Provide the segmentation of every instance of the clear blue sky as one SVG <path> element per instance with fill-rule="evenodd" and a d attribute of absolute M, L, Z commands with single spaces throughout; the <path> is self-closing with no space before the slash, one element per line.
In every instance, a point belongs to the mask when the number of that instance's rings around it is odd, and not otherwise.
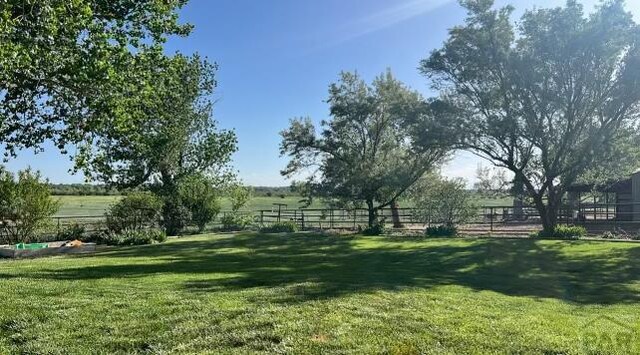
<path fill-rule="evenodd" d="M 235 129 L 239 139 L 239 151 L 234 158 L 234 165 L 245 182 L 252 185 L 289 185 L 278 173 L 286 163 L 278 154 L 279 132 L 288 126 L 289 118 L 308 115 L 317 121 L 327 118 L 328 108 L 324 102 L 329 84 L 336 80 L 339 72 L 356 70 L 368 80 L 390 67 L 398 78 L 427 96 L 431 95 L 427 81 L 417 72 L 419 61 L 443 43 L 449 28 L 463 21 L 465 13 L 455 0 L 193 0 L 181 11 L 181 20 L 196 25 L 191 37 L 170 39 L 168 52 L 180 51 L 186 53 L 198 52 L 219 64 L 215 117 L 223 128 Z M 71 166 L 68 157 L 61 156 L 50 146 L 44 154 L 34 155 L 26 151 L 7 165 L 11 171 L 30 166 L 41 171 L 53 182 L 83 182 L 83 176 L 72 176 L 67 172 Z M 443 171 L 446 175 L 473 179 L 479 160 L 466 152 L 458 155 Z M 497 0 L 498 5 L 513 4 L 519 12 L 534 5 L 541 7 L 563 4 L 565 0 Z M 640 0 L 628 0 L 628 8 L 640 19 Z M 582 0 L 589 10 L 598 0 Z"/>

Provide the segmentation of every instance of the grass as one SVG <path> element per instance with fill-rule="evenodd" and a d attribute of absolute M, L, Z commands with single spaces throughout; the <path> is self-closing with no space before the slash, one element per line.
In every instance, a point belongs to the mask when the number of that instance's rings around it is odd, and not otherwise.
<path fill-rule="evenodd" d="M 102 215 L 111 205 L 119 200 L 122 196 L 55 196 L 61 203 L 61 207 L 56 216 L 87 216 Z M 244 209 L 253 211 L 278 209 L 273 204 L 278 203 L 286 204 L 288 209 L 296 209 L 303 206 L 300 202 L 301 197 L 297 196 L 286 196 L 284 199 L 277 196 L 270 197 L 262 196 L 255 196 L 247 205 Z M 511 200 L 503 198 L 497 199 L 476 198 L 474 201 L 478 206 L 507 206 L 512 204 Z M 232 205 L 226 197 L 221 200 L 222 210 L 230 210 Z M 323 208 L 326 206 L 320 201 L 316 199 L 310 208 Z"/>
<path fill-rule="evenodd" d="M 2 292 L 2 311 L 0 315 L 0 353 L 337 353 L 576 353 L 639 353 L 640 295 L 640 244 L 621 243 L 475 239 L 406 240 L 380 237 L 326 237 L 309 234 L 285 235 L 249 234 L 189 237 L 158 245 L 105 250 L 94 256 L 12 261 L 0 261 L 0 288 Z"/>
<path fill-rule="evenodd" d="M 61 203 L 61 207 L 56 216 L 87 216 L 102 215 L 111 205 L 119 200 L 122 196 L 55 196 Z M 301 197 L 291 196 L 283 198 L 277 197 L 268 197 L 258 196 L 251 199 L 244 209 L 253 211 L 258 210 L 270 210 L 274 208 L 274 203 L 281 203 L 286 204 L 288 209 L 296 209 L 303 206 L 300 202 Z M 221 200 L 222 210 L 230 210 L 232 205 L 226 197 Z M 311 208 L 322 208 L 325 206 L 318 201 L 315 201 Z"/>

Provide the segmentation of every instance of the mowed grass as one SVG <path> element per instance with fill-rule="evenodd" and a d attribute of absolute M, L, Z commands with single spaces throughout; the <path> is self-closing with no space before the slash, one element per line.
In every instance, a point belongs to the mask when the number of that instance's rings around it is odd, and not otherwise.
<path fill-rule="evenodd" d="M 209 235 L 172 240 L 162 245 L 106 249 L 94 256 L 66 257 L 16 261 L 0 261 L 0 284 L 2 308 L 0 315 L 0 353 L 241 353 L 381 353 L 404 354 L 431 353 L 546 353 L 562 354 L 640 353 L 640 244 L 624 243 L 470 239 L 406 240 L 383 237 L 331 237 L 309 234 L 287 235 L 264 235 L 249 233 L 237 235 Z"/>

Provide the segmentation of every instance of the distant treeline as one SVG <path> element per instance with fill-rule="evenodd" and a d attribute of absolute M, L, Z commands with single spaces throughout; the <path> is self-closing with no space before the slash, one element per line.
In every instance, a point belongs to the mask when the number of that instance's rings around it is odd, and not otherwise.
<path fill-rule="evenodd" d="M 105 185 L 95 184 L 52 184 L 51 187 L 53 195 L 87 196 L 88 195 L 99 196 L 116 195 L 120 195 L 123 193 L 115 189 L 108 189 Z M 283 197 L 296 196 L 297 194 L 289 187 L 276 187 L 258 186 L 256 187 L 252 187 L 254 196 L 263 197 Z"/>

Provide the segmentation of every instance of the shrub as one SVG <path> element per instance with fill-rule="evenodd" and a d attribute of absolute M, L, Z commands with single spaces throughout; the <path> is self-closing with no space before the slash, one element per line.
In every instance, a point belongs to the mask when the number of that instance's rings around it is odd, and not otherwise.
<path fill-rule="evenodd" d="M 284 222 L 280 222 L 272 224 L 272 225 L 261 228 L 261 232 L 266 233 L 294 233 L 298 231 L 298 226 L 295 222 L 291 221 L 288 221 Z"/>
<path fill-rule="evenodd" d="M 222 228 L 225 231 L 239 231 L 247 229 L 253 222 L 253 217 L 250 215 L 243 215 L 236 213 L 230 213 L 225 215 L 221 218 Z"/>
<path fill-rule="evenodd" d="M 163 205 L 162 200 L 154 194 L 147 192 L 132 192 L 111 207 L 106 214 L 106 223 L 109 230 L 117 233 L 124 230 L 129 229 L 139 230 L 152 226 L 156 226 L 160 220 L 160 215 Z"/>
<path fill-rule="evenodd" d="M 587 235 L 587 231 L 584 227 L 580 226 L 559 225 L 554 228 L 554 230 L 550 233 L 543 231 L 541 231 L 536 234 L 536 237 L 542 239 L 562 239 L 566 240 L 575 239 L 579 239 Z"/>
<path fill-rule="evenodd" d="M 426 229 L 425 234 L 428 237 L 454 237 L 458 235 L 458 231 L 456 227 L 455 226 L 439 225 L 441 226 L 429 227 Z"/>
<path fill-rule="evenodd" d="M 26 243 L 37 239 L 38 234 L 44 231 L 51 223 L 51 216 L 57 212 L 60 203 L 52 198 L 49 184 L 42 179 L 39 172 L 33 172 L 29 169 L 18 173 L 17 178 L 11 173 L 0 167 L 0 242 L 9 244 Z"/>
<path fill-rule="evenodd" d="M 366 236 L 374 236 L 383 235 L 385 232 L 385 228 L 383 224 L 379 223 L 377 223 L 372 226 L 368 227 L 365 228 L 361 233 Z"/>
<path fill-rule="evenodd" d="M 417 216 L 424 224 L 439 224 L 447 226 L 453 226 L 462 224 L 471 220 L 477 213 L 477 209 L 472 202 L 473 196 L 471 192 L 467 190 L 465 181 L 461 179 L 448 180 L 436 175 L 428 175 L 417 183 L 410 191 L 410 195 L 415 204 L 417 212 Z"/>
<path fill-rule="evenodd" d="M 165 201 L 165 203 L 162 209 L 163 223 L 164 228 L 167 234 L 172 236 L 179 235 L 191 220 L 192 216 L 190 210 L 182 203 L 181 199 L 168 197 Z"/>
<path fill-rule="evenodd" d="M 74 223 L 74 224 L 65 228 L 58 232 L 56 237 L 58 241 L 77 240 L 81 240 L 85 237 L 86 230 L 82 225 L 81 227 L 78 223 Z"/>
<path fill-rule="evenodd" d="M 220 203 L 218 197 L 218 192 L 214 185 L 213 181 L 202 175 L 197 175 L 186 178 L 180 185 L 179 194 L 183 203 L 190 211 L 192 221 L 198 228 L 201 233 L 204 230 L 207 224 L 213 220 L 219 213 L 221 209 Z"/>
<path fill-rule="evenodd" d="M 124 246 L 143 245 L 166 242 L 167 237 L 163 230 L 155 229 L 142 230 L 136 229 L 126 229 L 117 233 L 112 231 L 108 231 L 97 237 L 94 241 L 100 244 L 104 244 L 114 246 Z"/>

